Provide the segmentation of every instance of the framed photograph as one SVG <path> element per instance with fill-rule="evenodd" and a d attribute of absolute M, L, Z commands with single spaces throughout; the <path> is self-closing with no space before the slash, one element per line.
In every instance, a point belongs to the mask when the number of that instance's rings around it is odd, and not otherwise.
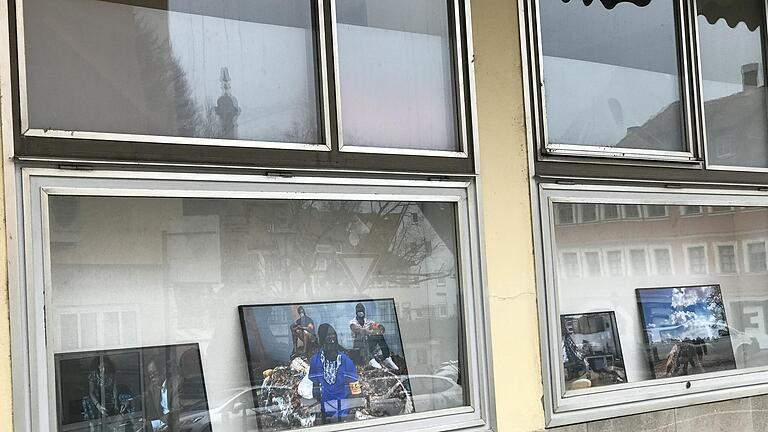
<path fill-rule="evenodd" d="M 389 299 L 336 301 L 332 302 L 256 305 L 240 305 L 239 310 L 251 383 L 254 388 L 254 405 L 259 413 L 259 430 L 279 430 L 410 413 L 414 410 L 407 367 L 394 300 Z M 297 402 L 286 405 L 286 400 Z"/>
<path fill-rule="evenodd" d="M 651 377 L 658 378 L 705 373 L 732 369 L 736 368 L 732 339 L 732 330 L 728 324 L 721 289 L 718 284 L 694 286 L 649 288 L 636 289 L 637 300 L 642 322 Z"/>
<path fill-rule="evenodd" d="M 566 384 L 566 389 L 571 390 L 622 383 L 626 382 L 626 373 L 614 311 L 577 314 L 561 315 L 561 320 L 563 347 L 563 367 Z"/>
<path fill-rule="evenodd" d="M 208 403 L 203 375 L 199 346 L 195 344 L 173 345 L 55 354 L 58 431 L 116 432 L 140 432 L 176 430 L 189 418 L 208 419 Z"/>

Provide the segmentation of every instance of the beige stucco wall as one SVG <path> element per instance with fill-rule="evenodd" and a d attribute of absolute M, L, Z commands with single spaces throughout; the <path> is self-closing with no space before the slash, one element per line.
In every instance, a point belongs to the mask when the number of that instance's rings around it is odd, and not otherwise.
<path fill-rule="evenodd" d="M 503 432 L 543 430 L 544 422 L 538 336 L 529 189 L 517 4 L 511 0 L 474 0 L 472 6 L 481 165 L 488 286 L 490 296 L 492 341 L 498 429 Z"/>

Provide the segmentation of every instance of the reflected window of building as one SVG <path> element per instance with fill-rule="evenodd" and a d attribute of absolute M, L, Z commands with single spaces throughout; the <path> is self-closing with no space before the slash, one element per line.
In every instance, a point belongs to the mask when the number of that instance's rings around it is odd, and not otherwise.
<path fill-rule="evenodd" d="M 648 218 L 660 218 L 668 216 L 668 211 L 667 206 L 657 205 L 644 205 L 645 215 Z"/>
<path fill-rule="evenodd" d="M 703 213 L 702 208 L 702 206 L 681 206 L 680 209 L 680 214 L 683 216 L 687 216 L 698 215 Z"/>
<path fill-rule="evenodd" d="M 576 204 L 562 204 L 557 207 L 556 218 L 556 224 L 572 224 L 576 222 Z"/>
<path fill-rule="evenodd" d="M 672 274 L 673 270 L 672 262 L 671 249 L 664 247 L 662 248 L 652 248 L 653 252 L 655 273 L 659 275 L 668 275 Z"/>
<path fill-rule="evenodd" d="M 703 275 L 708 273 L 706 246 L 702 245 L 698 245 L 694 246 L 689 246 L 685 248 L 688 265 L 688 273 L 694 275 Z"/>
<path fill-rule="evenodd" d="M 580 221 L 584 223 L 594 222 L 598 221 L 598 206 L 595 204 L 582 204 L 578 206 L 580 213 Z"/>
<path fill-rule="evenodd" d="M 578 252 L 563 252 L 561 255 L 562 263 L 562 267 L 564 270 L 564 276 L 568 278 L 576 278 L 581 276 Z"/>
<path fill-rule="evenodd" d="M 737 272 L 736 249 L 736 244 L 719 244 L 716 246 L 718 261 L 718 273 L 727 274 L 734 274 Z"/>
<path fill-rule="evenodd" d="M 617 205 L 601 205 L 600 207 L 602 211 L 602 220 L 616 220 L 620 218 L 620 207 Z"/>
<path fill-rule="evenodd" d="M 584 260 L 586 272 L 586 277 L 594 277 L 601 276 L 602 274 L 601 255 L 599 251 L 588 251 L 584 253 Z"/>
<path fill-rule="evenodd" d="M 630 268 L 633 276 L 644 276 L 648 274 L 648 269 L 647 254 L 645 248 L 631 248 L 629 251 Z"/>
<path fill-rule="evenodd" d="M 747 269 L 749 272 L 756 273 L 766 272 L 768 269 L 768 263 L 766 260 L 766 245 L 765 241 L 746 241 Z"/>
<path fill-rule="evenodd" d="M 623 250 L 610 250 L 605 252 L 608 272 L 609 276 L 615 277 L 619 277 L 624 276 Z"/>
<path fill-rule="evenodd" d="M 681 124 L 681 85 L 678 59 L 677 2 L 658 0 L 639 2 L 617 2 L 552 0 L 539 2 L 543 77 L 545 86 L 546 120 L 549 146 L 560 145 L 586 146 L 594 149 L 617 148 L 626 150 L 682 152 L 686 150 Z"/>
<path fill-rule="evenodd" d="M 621 205 L 624 219 L 640 219 L 641 215 L 640 205 Z"/>

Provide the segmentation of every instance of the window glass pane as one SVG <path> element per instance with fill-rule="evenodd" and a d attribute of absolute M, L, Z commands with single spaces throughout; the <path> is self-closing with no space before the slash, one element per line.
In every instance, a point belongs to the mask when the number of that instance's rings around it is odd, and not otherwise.
<path fill-rule="evenodd" d="M 570 278 L 566 272 L 555 269 L 561 331 L 561 345 L 565 388 L 570 391 L 599 386 L 615 386 L 640 381 L 745 368 L 768 366 L 768 327 L 764 318 L 768 313 L 768 299 L 765 237 L 768 233 L 768 208 L 738 207 L 714 217 L 704 214 L 679 217 L 683 206 L 667 206 L 670 217 L 659 219 L 635 219 L 587 224 L 558 225 L 554 227 L 554 254 L 581 253 L 589 261 L 589 254 L 603 252 L 608 268 L 601 274 L 591 274 L 589 278 Z M 574 317 L 579 317 L 578 324 L 587 319 L 597 320 L 606 324 L 605 328 L 584 329 L 578 326 Z M 621 273 L 621 252 L 626 250 L 629 270 L 625 275 Z M 750 275 L 736 271 L 741 265 L 751 270 Z M 559 260 L 555 266 L 567 265 L 567 261 Z M 615 318 L 615 331 L 610 327 Z M 744 245 L 744 254 L 738 245 Z"/>
<path fill-rule="evenodd" d="M 747 243 L 748 264 L 750 272 L 763 272 L 767 270 L 766 255 L 766 249 L 765 242 Z"/>
<path fill-rule="evenodd" d="M 584 256 L 585 258 L 585 264 L 588 276 L 592 277 L 601 275 L 601 258 L 599 252 L 585 252 Z"/>
<path fill-rule="evenodd" d="M 227 0 L 179 2 L 124 0 L 105 1 L 81 0 L 66 2 L 51 0 L 24 1 L 25 42 L 29 121 L 31 128 L 153 135 L 309 143 L 321 143 L 317 63 L 311 0 Z"/>
<path fill-rule="evenodd" d="M 699 43 L 708 153 L 710 163 L 720 165 L 762 167 L 768 167 L 768 110 L 766 106 L 764 43 L 763 0 L 746 0 L 725 3 L 711 0 L 698 0 Z"/>
<path fill-rule="evenodd" d="M 337 19 L 339 75 L 344 144 L 357 146 L 458 151 L 458 142 L 456 100 L 454 68 L 450 18 L 447 2 L 434 0 L 336 0 Z"/>
<path fill-rule="evenodd" d="M 737 269 L 736 260 L 736 256 L 735 247 L 732 245 L 720 245 L 717 247 L 719 264 L 721 273 L 736 273 Z"/>
<path fill-rule="evenodd" d="M 659 249 L 658 248 L 653 250 L 654 258 L 655 270 L 658 275 L 667 275 L 672 274 L 673 269 L 671 259 L 670 250 L 665 248 Z"/>
<path fill-rule="evenodd" d="M 547 0 L 540 2 L 541 29 L 548 137 L 550 143 L 642 149 L 681 151 L 685 149 L 682 138 L 680 100 L 680 81 L 678 65 L 675 2 L 667 0 L 652 0 L 642 7 L 630 2 L 611 2 L 612 8 L 605 7 L 606 2 Z"/>
<path fill-rule="evenodd" d="M 232 431 L 279 430 L 458 407 L 467 404 L 461 332 L 462 328 L 457 252 L 455 204 L 438 202 L 262 200 L 99 197 L 51 197 L 51 286 L 46 311 L 49 356 L 56 365 L 51 401 L 59 395 L 57 417 L 62 430 L 143 430 L 145 425 L 167 425 L 169 430 Z"/>

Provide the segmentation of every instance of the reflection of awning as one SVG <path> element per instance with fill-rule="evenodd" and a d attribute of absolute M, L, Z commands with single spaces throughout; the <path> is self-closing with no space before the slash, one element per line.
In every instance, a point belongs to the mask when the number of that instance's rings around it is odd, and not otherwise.
<path fill-rule="evenodd" d="M 763 22 L 764 18 L 764 13 L 761 0 L 741 0 L 737 1 L 729 0 L 698 0 L 698 14 L 705 17 L 710 24 L 715 24 L 719 19 L 724 19 L 730 27 L 735 27 L 741 22 L 745 23 L 748 28 L 753 31 L 759 27 Z"/>
<path fill-rule="evenodd" d="M 762 4 L 761 0 L 698 0 L 698 14 L 705 17 L 710 24 L 715 24 L 719 19 L 724 19 L 730 27 L 734 27 L 743 21 L 750 30 L 756 30 L 762 23 L 764 18 Z M 630 3 L 640 7 L 644 7 L 650 4 L 651 0 L 598 0 L 607 9 L 612 9 L 619 3 Z M 596 2 L 594 0 L 581 0 L 585 6 L 589 6 Z M 562 0 L 563 2 L 568 3 L 573 0 Z"/>

